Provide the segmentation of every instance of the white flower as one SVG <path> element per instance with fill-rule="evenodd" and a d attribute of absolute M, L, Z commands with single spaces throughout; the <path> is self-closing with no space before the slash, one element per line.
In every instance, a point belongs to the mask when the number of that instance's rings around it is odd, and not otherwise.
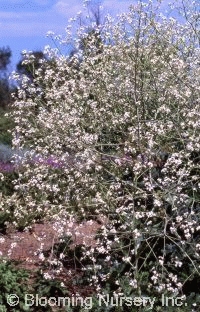
<path fill-rule="evenodd" d="M 43 253 L 40 253 L 39 256 L 38 256 L 41 261 L 44 261 L 45 259 L 45 257 Z"/>
<path fill-rule="evenodd" d="M 48 280 L 52 279 L 52 276 L 48 273 L 43 273 L 43 275 L 44 279 Z"/>
<path fill-rule="evenodd" d="M 133 287 L 133 288 L 137 288 L 138 284 L 136 279 L 132 280 L 130 280 L 129 285 Z"/>
<path fill-rule="evenodd" d="M 0 243 L 4 243 L 5 242 L 5 238 L 4 237 L 0 237 Z"/>
<path fill-rule="evenodd" d="M 122 260 L 127 263 L 129 263 L 131 261 L 131 257 L 127 257 L 129 256 L 125 257 L 122 257 Z"/>

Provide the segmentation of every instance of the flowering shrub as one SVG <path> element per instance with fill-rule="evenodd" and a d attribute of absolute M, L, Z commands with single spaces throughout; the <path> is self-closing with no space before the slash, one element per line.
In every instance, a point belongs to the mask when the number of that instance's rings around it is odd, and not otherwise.
<path fill-rule="evenodd" d="M 3 142 L 5 144 L 11 144 L 12 138 L 11 133 L 9 133 L 9 130 L 13 129 L 13 124 L 11 119 L 5 117 L 5 111 L 1 109 L 0 110 L 0 142 Z"/>
<path fill-rule="evenodd" d="M 199 195 L 200 179 L 199 170 L 200 140 L 199 79 L 200 75 L 199 58 L 199 34 L 198 13 L 188 8 L 187 15 L 184 6 L 185 22 L 159 15 L 150 2 L 134 5 L 115 22 L 108 16 L 103 28 L 97 27 L 90 37 L 90 44 L 84 49 L 78 49 L 83 38 L 88 38 L 84 28 L 78 31 L 78 38 L 75 42 L 78 52 L 70 58 L 58 55 L 55 50 L 48 50 L 49 56 L 54 58 L 53 62 L 44 61 L 39 69 L 35 71 L 33 83 L 24 75 L 14 106 L 13 117 L 16 125 L 13 141 L 14 148 L 30 147 L 31 153 L 22 159 L 24 171 L 14 182 L 16 194 L 21 202 L 15 211 L 16 220 L 31 214 L 46 218 L 56 218 L 60 232 L 70 216 L 74 218 L 94 218 L 100 215 L 106 216 L 107 220 L 97 238 L 96 248 L 84 248 L 81 259 L 84 265 L 90 283 L 96 286 L 99 293 L 154 296 L 159 294 L 186 295 L 191 291 L 191 280 L 195 291 L 200 287 L 200 241 L 200 212 Z M 46 161 L 29 162 L 31 155 L 40 155 L 44 160 L 53 155 L 60 165 L 50 167 Z M 27 54 L 27 62 L 32 62 L 31 55 Z"/>

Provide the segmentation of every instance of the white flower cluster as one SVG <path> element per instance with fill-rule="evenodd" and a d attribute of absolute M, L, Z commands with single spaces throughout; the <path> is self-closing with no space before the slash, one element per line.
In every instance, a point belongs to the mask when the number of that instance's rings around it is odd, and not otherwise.
<path fill-rule="evenodd" d="M 104 215 L 109 219 L 98 236 L 96 248 L 84 251 L 83 259 L 90 258 L 95 274 L 91 275 L 91 281 L 100 289 L 102 280 L 110 279 L 110 275 L 106 270 L 112 266 L 117 269 L 122 264 L 130 285 L 135 289 L 142 287 L 142 272 L 148 266 L 148 277 L 146 283 L 156 291 L 179 292 L 184 281 L 180 271 L 176 273 L 170 271 L 173 264 L 175 269 L 183 266 L 184 261 L 190 261 L 192 269 L 199 273 L 195 263 L 199 254 L 198 227 L 200 214 L 199 197 L 200 176 L 199 171 L 200 143 L 200 88 L 199 45 L 198 30 L 190 11 L 191 22 L 182 23 L 156 15 L 150 0 L 149 4 L 138 3 L 114 23 L 108 17 L 102 30 L 87 32 L 81 28 L 75 44 L 80 50 L 70 58 L 53 53 L 49 48 L 45 51 L 51 58 L 42 64 L 42 71 L 36 69 L 33 83 L 24 76 L 15 102 L 13 116 L 17 130 L 13 135 L 13 146 L 28 147 L 34 155 L 39 155 L 47 161 L 32 161 L 24 160 L 22 172 L 15 181 L 15 196 L 18 196 L 16 215 L 16 219 L 32 214 L 36 217 L 53 218 L 63 227 L 63 217 L 86 217 L 90 215 Z M 103 256 L 106 269 L 103 273 L 102 264 L 98 266 L 96 254 Z M 9 201 L 5 198 L 4 207 L 9 207 Z M 31 56 L 27 55 L 32 63 Z M 119 276 L 118 283 L 122 281 Z"/>

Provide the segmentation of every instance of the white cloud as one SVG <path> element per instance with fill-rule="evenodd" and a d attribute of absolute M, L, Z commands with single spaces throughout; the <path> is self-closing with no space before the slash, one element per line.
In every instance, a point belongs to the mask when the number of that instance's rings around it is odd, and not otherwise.
<path fill-rule="evenodd" d="M 32 21 L 28 23 L 24 22 L 19 23 L 13 22 L 5 24 L 6 23 L 0 23 L 0 37 L 4 37 L 5 32 L 6 33 L 6 37 L 26 37 L 37 36 L 41 36 L 45 37 L 46 33 L 51 29 L 55 27 L 51 27 L 44 21 L 38 21 L 36 22 Z"/>
<path fill-rule="evenodd" d="M 106 11 L 108 11 L 109 14 L 113 13 L 116 14 L 121 13 L 128 10 L 127 9 L 131 6 L 130 5 L 137 1 L 131 0 L 118 1 L 112 0 L 104 0 L 102 3 L 102 5 Z"/>
<path fill-rule="evenodd" d="M 26 1 L 24 0 L 1 0 L 0 4 L 2 5 L 0 6 L 4 6 L 6 3 L 6 6 L 12 7 L 10 6 L 14 5 L 19 5 L 23 4 L 21 5 L 25 4 Z M 28 1 L 34 3 L 35 3 L 39 5 L 46 5 L 50 4 L 51 1 L 49 0 L 31 0 L 33 1 Z"/>
<path fill-rule="evenodd" d="M 71 2 L 62 1 L 62 0 L 56 3 L 52 9 L 53 10 L 55 10 L 55 12 L 68 18 L 68 19 L 75 16 L 77 13 L 77 12 L 81 10 L 82 12 L 83 7 L 82 2 L 80 0 L 76 1 L 78 0 L 73 1 L 73 6 Z"/>
<path fill-rule="evenodd" d="M 10 11 L 11 12 L 5 11 L 0 11 L 0 19 L 3 20 L 1 19 L 5 20 L 16 19 L 20 19 L 21 17 L 21 13 L 14 12 Z"/>
<path fill-rule="evenodd" d="M 57 32 L 64 31 L 64 29 L 67 25 L 67 21 L 66 17 L 62 13 L 61 6 L 53 6 L 45 9 L 38 10 L 18 11 L 12 10 L 6 11 L 2 10 L 0 5 L 0 38 L 7 36 L 8 37 L 20 37 L 24 36 L 28 37 L 35 36 L 45 36 L 46 32 L 50 30 Z M 9 3 L 16 3 L 20 3 L 20 0 L 10 0 Z M 41 0 L 34 0 L 35 4 L 37 2 L 39 3 Z M 47 0 L 42 0 L 42 3 L 47 3 Z M 67 11 L 69 12 L 70 7 Z"/>
<path fill-rule="evenodd" d="M 12 10 L 6 11 L 1 10 L 1 5 L 0 8 L 0 38 L 7 36 L 8 37 L 20 37 L 24 36 L 28 37 L 35 36 L 44 36 L 50 30 L 51 30 L 58 34 L 63 33 L 67 25 L 70 18 L 75 16 L 77 12 L 83 8 L 82 1 L 80 0 L 74 0 L 73 4 L 69 1 L 59 0 L 51 6 L 45 8 L 45 11 L 43 8 L 35 10 L 17 11 Z M 34 0 L 33 3 L 41 3 L 46 4 L 50 0 Z M 7 3 L 20 3 L 20 0 L 11 0 Z"/>
<path fill-rule="evenodd" d="M 59 0 L 55 1 L 51 0 L 34 0 L 30 1 L 18 0 L 6 0 L 6 2 L 3 2 L 8 4 L 11 8 L 11 4 L 31 3 L 32 4 L 28 9 L 19 11 L 14 10 L 14 5 L 9 11 L 2 10 L 2 4 L 2 0 L 0 0 L 0 38 L 4 37 L 20 37 L 24 36 L 28 37 L 35 36 L 39 36 L 44 37 L 47 31 L 51 30 L 58 34 L 64 33 L 64 30 L 68 23 L 69 18 L 76 16 L 77 12 L 82 11 L 84 14 L 83 1 L 81 0 Z M 102 14 L 106 14 L 108 13 L 114 15 L 128 10 L 128 7 L 132 4 L 138 0 L 125 0 L 121 1 L 117 0 L 102 0 L 101 3 L 104 9 Z M 36 8 L 37 3 L 43 5 L 34 10 L 34 3 Z M 168 2 L 164 0 L 164 5 Z M 44 4 L 46 6 L 44 10 L 44 8 Z"/>
<path fill-rule="evenodd" d="M 52 12 L 33 12 L 35 13 L 27 12 L 0 12 L 0 38 L 5 36 L 9 37 L 36 36 L 45 36 L 46 32 L 50 30 L 59 31 L 63 31 L 66 26 L 67 22 L 61 19 L 58 15 L 52 14 Z M 59 24 L 58 22 L 59 19 Z"/>

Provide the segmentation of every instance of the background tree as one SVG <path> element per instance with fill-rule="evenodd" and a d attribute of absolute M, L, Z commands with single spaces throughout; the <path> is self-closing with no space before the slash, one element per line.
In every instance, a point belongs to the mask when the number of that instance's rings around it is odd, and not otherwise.
<path fill-rule="evenodd" d="M 4 47 L 0 49 L 0 71 L 4 71 L 8 69 L 9 68 L 7 68 L 10 63 L 10 60 L 12 53 L 9 47 Z"/>
<path fill-rule="evenodd" d="M 6 144 L 11 144 L 11 135 L 8 131 L 13 129 L 14 124 L 12 120 L 12 118 L 5 116 L 6 112 L 10 111 L 11 107 L 12 99 L 11 95 L 14 90 L 15 87 L 10 84 L 9 77 L 9 65 L 11 61 L 11 59 L 12 53 L 10 48 L 8 47 L 3 47 L 1 48 L 0 49 L 0 142 Z"/>
<path fill-rule="evenodd" d="M 12 53 L 9 47 L 2 47 L 4 48 L 0 48 L 0 107 L 3 108 L 4 108 L 10 103 L 11 99 L 11 87 L 9 83 L 8 74 L 8 65 L 10 64 L 11 60 Z"/>

